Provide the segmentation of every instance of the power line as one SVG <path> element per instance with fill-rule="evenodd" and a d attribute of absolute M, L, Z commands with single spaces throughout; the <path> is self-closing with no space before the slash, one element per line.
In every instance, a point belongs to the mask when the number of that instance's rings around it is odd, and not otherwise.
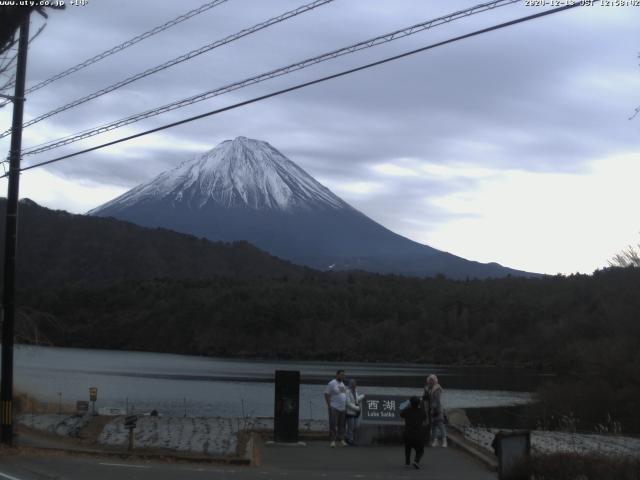
<path fill-rule="evenodd" d="M 21 168 L 20 172 L 25 171 L 100 149 L 167 129 L 237 108 L 303 88 L 377 66 L 442 46 L 486 33 L 511 26 L 581 6 L 581 2 L 560 7 L 499 24 L 446 40 L 377 61 L 314 80 L 306 82 L 228 106 L 191 117 L 109 142 L 93 147 Z M 0 176 L 0 178 L 5 178 L 7 174 Z"/>
<path fill-rule="evenodd" d="M 36 146 L 24 150 L 22 155 L 30 155 L 46 151 L 113 130 L 132 123 L 177 109 L 277 77 L 332 59 L 395 40 L 459 19 L 499 7 L 518 2 L 521 0 L 497 0 L 477 5 L 471 8 L 455 12 L 402 29 L 376 37 L 283 67 L 190 97 L 107 124 L 83 131 Z"/>
<path fill-rule="evenodd" d="M 25 93 L 30 93 L 82 69 L 107 57 L 134 45 L 145 39 L 155 35 L 176 25 L 186 20 L 228 1 L 229 0 L 215 0 L 210 2 L 177 17 L 165 23 L 124 42 L 61 72 L 27 89 Z"/>
<path fill-rule="evenodd" d="M 316 0 L 310 3 L 289 11 L 236 33 L 194 50 L 161 64 L 129 77 L 116 83 L 94 92 L 64 105 L 26 122 L 23 126 L 24 128 L 39 122 L 45 119 L 99 97 L 146 77 L 196 57 L 211 50 L 232 42 L 266 28 L 326 4 L 335 0 Z M 11 128 L 0 134 L 0 139 L 6 136 L 11 132 Z"/>
<path fill-rule="evenodd" d="M 0 85 L 0 92 L 8 89 L 15 85 L 15 72 L 10 70 L 13 64 L 17 59 L 17 53 L 11 57 L 5 56 L 0 62 L 0 75 L 8 78 L 7 79 L 4 84 Z M 0 103 L 0 108 L 5 105 L 10 102 L 6 102 L 4 103 Z"/>
<path fill-rule="evenodd" d="M 0 75 L 6 77 L 7 80 L 0 86 L 0 92 L 15 86 L 15 74 L 14 63 L 17 61 L 18 53 L 16 48 L 15 52 L 13 46 L 8 46 L 0 58 Z M 11 102 L 9 101 L 4 101 L 0 104 L 0 108 Z"/>
<path fill-rule="evenodd" d="M 8 77 L 7 82 L 3 85 L 0 86 L 0 92 L 4 90 L 15 86 L 15 73 L 8 74 L 7 71 L 11 68 L 13 63 L 17 60 L 17 51 L 10 59 L 8 51 L 7 49 L 7 54 L 0 61 L 0 75 Z M 37 32 L 28 40 L 29 45 L 43 32 L 47 25 L 46 23 L 41 25 Z M 0 103 L 0 108 L 1 108 L 11 102 L 11 100 Z"/>

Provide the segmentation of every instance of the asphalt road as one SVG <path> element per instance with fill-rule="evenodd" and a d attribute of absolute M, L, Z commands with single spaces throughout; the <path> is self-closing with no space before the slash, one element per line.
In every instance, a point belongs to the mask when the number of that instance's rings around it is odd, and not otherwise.
<path fill-rule="evenodd" d="M 262 453 L 262 465 L 258 467 L 222 466 L 198 463 L 166 463 L 155 461 L 131 461 L 95 456 L 29 452 L 20 454 L 5 452 L 0 457 L 0 480 L 152 480 L 164 480 L 233 479 L 244 480 L 277 478 L 296 479 L 406 479 L 457 480 L 495 480 L 497 476 L 463 452 L 453 449 L 427 449 L 422 464 L 422 470 L 404 469 L 403 450 L 401 446 L 389 447 L 363 447 L 330 449 L 326 442 L 314 442 L 305 447 L 275 446 L 264 446 Z"/>

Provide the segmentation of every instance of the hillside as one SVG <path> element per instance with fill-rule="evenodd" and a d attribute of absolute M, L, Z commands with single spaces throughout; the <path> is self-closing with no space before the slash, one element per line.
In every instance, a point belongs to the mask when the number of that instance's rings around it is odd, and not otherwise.
<path fill-rule="evenodd" d="M 208 279 L 220 276 L 238 278 L 300 276 L 304 269 L 274 257 L 245 242 L 224 243 L 210 241 L 160 228 L 152 229 L 113 219 L 70 214 L 64 211 L 55 211 L 39 206 L 28 199 L 20 202 L 17 274 L 18 286 L 33 288 L 56 286 L 68 284 L 91 284 L 160 278 L 185 279 Z M 4 248 L 4 222 L 0 222 L 0 248 Z M 0 212 L 6 209 L 6 199 L 0 199 Z"/>

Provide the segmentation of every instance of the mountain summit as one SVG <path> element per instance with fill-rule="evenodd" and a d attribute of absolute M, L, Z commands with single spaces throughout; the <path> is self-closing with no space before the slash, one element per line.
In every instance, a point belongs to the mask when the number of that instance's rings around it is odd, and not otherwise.
<path fill-rule="evenodd" d="M 284 211 L 303 209 L 326 208 L 331 209 L 350 208 L 347 204 L 295 164 L 266 142 L 241 137 L 230 140 L 226 140 L 210 151 L 191 161 L 185 162 L 173 169 L 165 172 L 149 183 L 141 185 L 89 213 L 96 214 L 105 209 L 122 207 L 162 199 L 185 204 L 194 210 L 201 210 L 211 204 L 227 208 L 248 208 L 256 210 L 270 209 Z"/>
<path fill-rule="evenodd" d="M 161 174 L 151 181 L 136 187 L 117 198 L 89 212 L 92 216 L 109 216 L 150 227 L 163 227 L 217 241 L 246 240 L 279 257 L 320 269 L 359 269 L 377 272 L 429 276 L 441 273 L 453 278 L 476 277 L 480 278 L 530 274 L 503 267 L 495 263 L 483 264 L 467 260 L 412 241 L 394 233 L 370 219 L 345 202 L 266 142 L 241 137 L 223 142 L 210 151 Z"/>

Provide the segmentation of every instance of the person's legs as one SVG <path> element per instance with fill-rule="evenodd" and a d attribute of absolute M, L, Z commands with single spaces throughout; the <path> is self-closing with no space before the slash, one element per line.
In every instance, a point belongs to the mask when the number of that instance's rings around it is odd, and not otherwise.
<path fill-rule="evenodd" d="M 425 445 L 429 446 L 432 435 L 431 430 L 431 423 L 428 423 L 424 425 L 423 437 L 424 435 L 424 445 Z"/>
<path fill-rule="evenodd" d="M 411 446 L 410 442 L 406 439 L 404 444 L 405 448 L 405 465 L 408 466 L 410 465 L 411 447 Z"/>
<path fill-rule="evenodd" d="M 359 421 L 360 421 L 358 416 L 354 417 L 353 416 L 352 436 L 352 442 L 354 442 L 354 445 L 358 438 L 358 434 L 357 434 L 359 426 Z"/>
<path fill-rule="evenodd" d="M 421 443 L 422 443 L 420 439 L 414 437 L 409 439 L 410 440 L 405 440 L 406 444 L 406 464 L 409 465 L 410 459 L 410 454 L 412 449 L 415 450 L 415 459 L 412 464 L 415 469 L 421 469 L 419 461 L 422 455 L 423 447 L 421 450 Z"/>
<path fill-rule="evenodd" d="M 433 447 L 437 446 L 437 431 L 438 429 L 436 423 L 432 421 L 431 425 L 430 426 L 430 432 L 431 446 Z"/>
<path fill-rule="evenodd" d="M 415 449 L 415 463 L 419 463 L 423 455 L 424 451 L 424 443 L 421 441 L 417 441 L 414 447 Z"/>
<path fill-rule="evenodd" d="M 446 426 L 443 421 L 440 425 L 441 442 L 441 446 L 443 447 L 447 447 L 447 437 Z"/>
<path fill-rule="evenodd" d="M 336 409 L 338 419 L 337 420 L 337 438 L 335 439 L 339 440 L 344 441 L 345 429 L 345 424 L 346 418 L 345 411 L 337 411 Z"/>
<path fill-rule="evenodd" d="M 354 437 L 355 425 L 356 417 L 354 416 L 347 415 L 346 418 L 346 428 L 345 435 L 346 441 L 351 443 L 354 441 Z"/>
<path fill-rule="evenodd" d="M 431 446 L 434 447 L 438 445 L 439 441 L 440 445 L 446 447 L 447 445 L 446 428 L 443 421 L 437 420 L 432 423 L 432 428 L 431 432 L 432 436 L 432 441 Z"/>
<path fill-rule="evenodd" d="M 329 414 L 330 434 L 330 438 L 332 442 L 337 441 L 338 425 L 338 411 L 333 408 L 329 408 Z"/>

